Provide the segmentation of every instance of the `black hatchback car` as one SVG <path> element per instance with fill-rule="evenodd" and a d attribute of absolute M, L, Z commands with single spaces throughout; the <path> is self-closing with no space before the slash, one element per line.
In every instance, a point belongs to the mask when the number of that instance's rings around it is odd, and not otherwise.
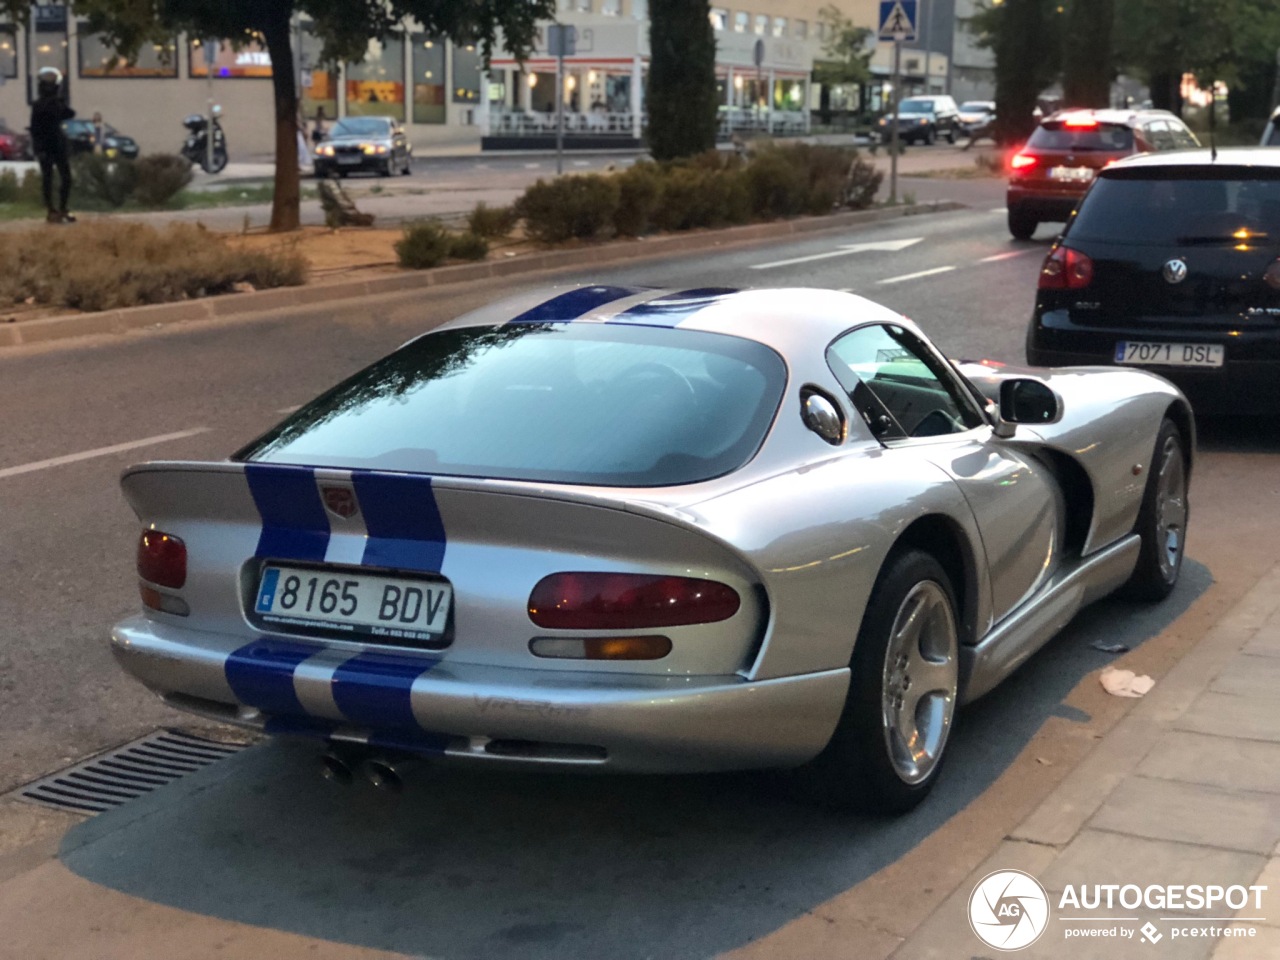
<path fill-rule="evenodd" d="M 1035 309 L 1027 335 L 1027 360 L 1034 365 L 1119 364 L 1140 366 L 1167 377 L 1185 390 L 1199 409 L 1246 413 L 1280 411 L 1280 152 L 1256 147 L 1135 157 L 1104 167 L 1047 257 L 1040 273 Z"/>

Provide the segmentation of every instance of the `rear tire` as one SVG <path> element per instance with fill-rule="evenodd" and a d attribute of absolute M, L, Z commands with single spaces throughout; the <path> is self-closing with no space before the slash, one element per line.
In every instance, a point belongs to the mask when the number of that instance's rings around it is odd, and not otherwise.
<path fill-rule="evenodd" d="M 1136 599 L 1151 601 L 1163 600 L 1172 592 L 1178 580 L 1185 547 L 1185 530 L 1189 514 L 1185 453 L 1181 431 L 1173 421 L 1167 418 L 1161 423 L 1135 528 L 1141 539 L 1141 547 L 1137 563 L 1129 580 L 1122 589 L 1123 595 Z"/>
<path fill-rule="evenodd" d="M 841 719 L 823 753 L 795 773 L 802 787 L 827 806 L 875 814 L 901 814 L 915 807 L 928 795 L 940 773 L 958 694 L 959 645 L 954 591 L 946 571 L 935 558 L 914 548 L 891 552 L 873 588 L 853 652 L 850 687 Z"/>
<path fill-rule="evenodd" d="M 1013 237 L 1020 240 L 1028 240 L 1032 238 L 1039 225 L 1038 219 L 1015 207 L 1008 207 L 1007 216 L 1008 229 Z"/>

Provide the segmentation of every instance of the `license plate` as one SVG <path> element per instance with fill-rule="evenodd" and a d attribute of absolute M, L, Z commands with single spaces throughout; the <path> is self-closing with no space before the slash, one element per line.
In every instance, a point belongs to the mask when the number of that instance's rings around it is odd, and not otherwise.
<path fill-rule="evenodd" d="M 360 156 L 355 156 L 339 155 L 336 160 L 340 164 L 354 165 L 360 163 L 364 159 Z"/>
<path fill-rule="evenodd" d="M 1224 345 L 1119 341 L 1115 349 L 1115 362 L 1123 364 L 1177 366 L 1220 367 L 1224 364 Z"/>
<path fill-rule="evenodd" d="M 423 641 L 437 639 L 445 630 L 452 598 L 451 586 L 439 582 L 273 565 L 264 568 L 253 610 L 259 619 L 267 623 L 306 628 L 320 628 L 361 637 Z"/>
<path fill-rule="evenodd" d="M 1060 166 L 1049 169 L 1049 179 L 1072 182 L 1090 182 L 1095 176 L 1095 171 L 1089 167 L 1073 167 Z"/>

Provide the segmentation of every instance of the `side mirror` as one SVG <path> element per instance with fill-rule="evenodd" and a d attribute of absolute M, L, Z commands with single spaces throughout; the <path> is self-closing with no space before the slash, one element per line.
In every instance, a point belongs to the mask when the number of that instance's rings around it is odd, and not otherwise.
<path fill-rule="evenodd" d="M 1062 418 L 1062 403 L 1058 395 L 1042 381 L 1030 378 L 1005 379 L 1000 385 L 998 407 L 993 411 L 996 415 L 996 435 L 1003 437 L 1011 436 L 1016 423 L 1033 425 L 1054 423 Z"/>

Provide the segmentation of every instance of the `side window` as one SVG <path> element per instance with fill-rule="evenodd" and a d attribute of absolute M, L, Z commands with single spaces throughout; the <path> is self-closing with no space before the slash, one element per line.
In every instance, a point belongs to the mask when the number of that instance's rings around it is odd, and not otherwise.
<path fill-rule="evenodd" d="M 1168 121 L 1174 143 L 1173 149 L 1196 149 L 1201 145 L 1189 128 L 1179 122 Z"/>
<path fill-rule="evenodd" d="M 858 411 L 878 438 L 883 440 L 937 436 L 961 432 L 980 425 L 982 419 L 967 397 L 962 395 L 950 372 L 909 331 L 894 325 L 871 325 L 851 331 L 834 342 L 827 350 L 828 363 Z"/>

